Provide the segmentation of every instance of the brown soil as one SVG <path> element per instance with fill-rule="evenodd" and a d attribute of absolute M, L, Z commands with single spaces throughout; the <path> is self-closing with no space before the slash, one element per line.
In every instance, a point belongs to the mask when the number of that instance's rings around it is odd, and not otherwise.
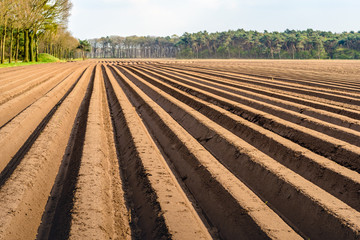
<path fill-rule="evenodd" d="M 0 239 L 272 239 L 360 239 L 360 94 L 359 63 L 355 61 L 276 61 L 254 60 L 135 60 L 90 60 L 82 62 L 45 64 L 9 69 L 0 69 Z"/>

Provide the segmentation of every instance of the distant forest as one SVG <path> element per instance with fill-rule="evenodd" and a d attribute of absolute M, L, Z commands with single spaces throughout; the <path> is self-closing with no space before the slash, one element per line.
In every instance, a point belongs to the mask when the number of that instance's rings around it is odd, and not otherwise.
<path fill-rule="evenodd" d="M 360 31 L 356 32 L 352 32 L 335 33 L 324 31 L 317 31 L 309 29 L 303 31 L 289 30 L 288 29 L 283 32 L 270 32 L 266 31 L 262 32 L 239 29 L 221 32 L 209 33 L 206 31 L 202 31 L 195 33 L 185 33 L 180 37 L 176 35 L 166 37 L 138 36 L 121 37 L 119 36 L 111 36 L 93 39 L 88 40 L 92 47 L 88 55 L 93 58 L 204 58 L 240 58 L 271 59 L 360 59 Z"/>

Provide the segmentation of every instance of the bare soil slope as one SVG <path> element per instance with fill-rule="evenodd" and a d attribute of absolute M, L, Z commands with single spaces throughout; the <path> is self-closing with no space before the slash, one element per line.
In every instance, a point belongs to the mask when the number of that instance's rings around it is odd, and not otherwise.
<path fill-rule="evenodd" d="M 135 60 L 91 60 L 73 63 L 59 63 L 0 70 L 0 239 L 240 239 L 360 239 L 360 64 L 356 61 L 313 61 L 207 60 Z"/>

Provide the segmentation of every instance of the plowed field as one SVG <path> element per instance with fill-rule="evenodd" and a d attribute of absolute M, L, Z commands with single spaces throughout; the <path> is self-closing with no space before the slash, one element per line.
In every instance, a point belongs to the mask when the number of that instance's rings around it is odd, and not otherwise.
<path fill-rule="evenodd" d="M 360 63 L 353 61 L 208 61 L 88 60 L 83 62 L 38 65 L 0 70 L 0 239 L 235 239 L 360 239 Z"/>

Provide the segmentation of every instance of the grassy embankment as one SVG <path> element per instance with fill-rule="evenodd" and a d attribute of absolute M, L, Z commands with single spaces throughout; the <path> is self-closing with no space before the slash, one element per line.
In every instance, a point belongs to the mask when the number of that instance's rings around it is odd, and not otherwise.
<path fill-rule="evenodd" d="M 10 67 L 23 66 L 29 65 L 46 63 L 57 62 L 64 62 L 67 60 L 61 60 L 49 54 L 44 53 L 40 53 L 42 54 L 39 54 L 39 61 L 37 62 L 24 62 L 18 61 L 16 64 L 15 62 L 9 63 L 0 64 L 0 68 Z M 70 61 L 78 61 L 83 60 L 80 58 L 78 59 L 73 59 Z"/>

